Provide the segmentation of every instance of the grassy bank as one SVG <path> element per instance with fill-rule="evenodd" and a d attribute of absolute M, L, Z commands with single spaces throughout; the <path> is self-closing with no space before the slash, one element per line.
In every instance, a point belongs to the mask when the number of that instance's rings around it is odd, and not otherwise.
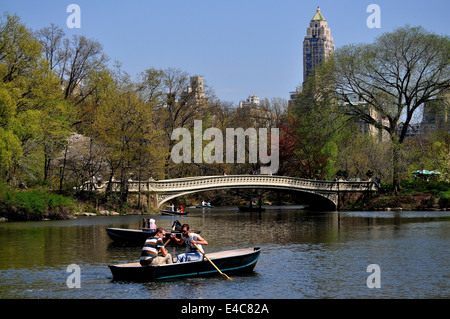
<path fill-rule="evenodd" d="M 27 190 L 18 190 L 10 189 L 4 185 L 0 185 L 0 217 L 4 217 L 9 221 L 30 221 L 46 219 L 66 219 L 71 217 L 76 206 L 76 202 L 72 198 L 54 193 L 48 190 L 42 188 Z"/>
<path fill-rule="evenodd" d="M 384 210 L 401 208 L 403 210 L 450 210 L 450 183 L 446 182 L 430 181 L 416 179 L 414 180 L 406 180 L 401 182 L 401 189 L 399 193 L 395 194 L 388 190 L 392 189 L 392 185 L 387 183 L 382 185 L 382 191 L 371 199 L 361 203 L 359 203 L 350 209 L 380 210 Z"/>

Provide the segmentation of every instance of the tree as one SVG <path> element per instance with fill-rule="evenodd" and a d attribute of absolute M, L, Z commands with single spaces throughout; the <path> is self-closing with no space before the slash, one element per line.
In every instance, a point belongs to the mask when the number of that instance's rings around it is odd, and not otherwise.
<path fill-rule="evenodd" d="M 142 99 L 133 83 L 126 83 L 119 81 L 120 77 L 116 74 L 110 74 L 114 81 L 104 81 L 108 94 L 101 98 L 91 113 L 96 115 L 86 131 L 98 144 L 103 146 L 103 158 L 109 167 L 109 181 L 111 182 L 114 176 L 120 176 L 121 188 L 121 196 L 122 203 L 126 202 L 128 193 L 127 189 L 128 181 L 132 176 L 140 179 L 146 177 L 155 172 L 151 167 L 160 167 L 162 152 L 161 136 L 155 129 L 153 119 L 154 113 Z"/>
<path fill-rule="evenodd" d="M 349 177 L 362 178 L 370 177 L 366 174 L 368 171 L 372 171 L 374 176 L 384 180 L 390 173 L 389 167 L 390 168 L 387 154 L 390 150 L 390 147 L 386 148 L 385 144 L 380 142 L 377 138 L 365 132 L 361 131 L 357 123 L 348 123 L 352 126 L 345 134 L 341 135 L 341 138 L 338 143 L 338 151 L 333 158 L 336 169 L 347 172 Z"/>
<path fill-rule="evenodd" d="M 37 38 L 20 20 L 16 15 L 5 15 L 0 24 L 0 111 L 3 142 L 0 151 L 4 169 L 1 175 L 13 186 L 17 185 L 19 180 L 45 184 L 49 182 L 52 169 L 51 162 L 63 148 L 66 143 L 66 138 L 69 134 L 69 119 L 71 112 L 70 104 L 64 100 L 59 79 L 53 70 L 53 66 L 56 62 L 53 58 L 56 54 L 58 40 L 52 40 L 52 48 L 46 47 L 45 51 Z M 59 39 L 62 35 L 58 28 L 52 26 L 53 37 Z"/>
<path fill-rule="evenodd" d="M 138 91 L 144 98 L 147 104 L 151 104 L 157 111 L 155 119 L 155 124 L 164 134 L 165 145 L 168 145 L 165 149 L 166 162 L 165 163 L 165 171 L 166 177 L 173 177 L 171 170 L 171 155 L 170 151 L 177 141 L 171 139 L 172 133 L 176 128 L 192 128 L 194 119 L 201 119 L 204 112 L 208 105 L 205 88 L 201 84 L 196 87 L 195 78 L 190 78 L 189 74 L 179 69 L 169 68 L 164 70 L 148 69 L 141 74 L 141 78 L 138 84 Z"/>
<path fill-rule="evenodd" d="M 334 55 L 336 70 L 334 81 L 338 90 L 349 104 L 348 114 L 378 128 L 387 132 L 393 145 L 392 162 L 394 191 L 399 190 L 399 163 L 400 149 L 406 135 L 407 129 L 416 110 L 422 105 L 431 101 L 450 89 L 450 41 L 448 36 L 442 36 L 431 33 L 420 27 L 413 27 L 407 26 L 381 36 L 372 44 L 348 45 L 337 50 Z M 365 101 L 365 105 L 358 105 L 353 103 L 347 98 L 349 94 L 356 94 Z M 387 120 L 383 122 L 378 120 L 379 115 L 384 116 Z"/>
<path fill-rule="evenodd" d="M 103 67 L 108 59 L 102 51 L 103 49 L 102 45 L 97 41 L 81 36 L 74 35 L 72 39 L 72 46 L 65 53 L 68 57 L 62 67 L 63 72 L 62 75 L 65 75 L 64 82 L 65 91 L 64 95 L 66 99 L 71 98 L 77 103 L 87 95 L 83 91 L 83 82 L 91 72 Z"/>
<path fill-rule="evenodd" d="M 43 57 L 49 65 L 50 70 L 54 71 L 58 75 L 61 85 L 64 89 L 64 98 L 77 104 L 84 100 L 92 92 L 93 86 L 86 86 L 84 82 L 87 80 L 91 72 L 99 72 L 104 68 L 108 58 L 103 52 L 103 46 L 97 41 L 84 36 L 74 35 L 71 39 L 64 38 L 65 34 L 63 30 L 59 27 L 52 24 L 50 26 L 40 29 L 35 32 L 36 37 L 43 48 Z"/>
<path fill-rule="evenodd" d="M 277 127 L 281 120 L 285 117 L 288 106 L 287 100 L 282 98 L 271 98 L 270 101 L 267 97 L 261 100 L 259 109 L 267 114 L 263 119 L 267 124 L 268 127 Z"/>
<path fill-rule="evenodd" d="M 21 22 L 18 16 L 5 15 L 0 24 L 0 103 L 2 144 L 0 148 L 0 155 L 2 163 L 2 177 L 12 185 L 17 185 L 24 167 L 24 159 L 30 160 L 29 154 L 36 151 L 36 140 L 39 139 L 41 128 L 38 121 L 42 115 L 42 96 L 46 94 L 41 88 L 47 87 L 48 73 L 40 59 L 41 47 L 30 31 Z"/>
<path fill-rule="evenodd" d="M 11 82 L 20 78 L 26 78 L 34 68 L 40 58 L 41 50 L 41 46 L 24 24 L 20 23 L 20 18 L 16 15 L 5 15 L 6 21 L 0 21 L 0 61 L 1 75 L 0 79 L 5 83 Z"/>
<path fill-rule="evenodd" d="M 334 166 L 332 158 L 338 152 L 336 143 L 340 133 L 345 127 L 348 117 L 342 113 L 337 102 L 335 89 L 329 80 L 334 71 L 333 64 L 323 64 L 316 68 L 313 73 L 307 79 L 301 93 L 290 104 L 287 114 L 287 120 L 282 123 L 282 131 L 280 143 L 280 158 L 281 166 L 287 174 L 305 178 L 331 178 L 334 174 Z"/>
<path fill-rule="evenodd" d="M 66 57 L 66 50 L 63 50 L 64 32 L 61 28 L 57 26 L 52 23 L 49 27 L 43 28 L 35 32 L 36 37 L 43 48 L 45 61 L 47 61 L 51 70 L 56 70 L 61 64 Z"/>

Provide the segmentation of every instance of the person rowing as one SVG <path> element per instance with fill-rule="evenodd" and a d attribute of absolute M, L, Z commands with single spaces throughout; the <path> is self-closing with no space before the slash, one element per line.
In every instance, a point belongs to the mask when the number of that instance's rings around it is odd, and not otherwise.
<path fill-rule="evenodd" d="M 181 254 L 177 256 L 177 263 L 182 262 L 202 260 L 203 256 L 202 252 L 198 248 L 202 249 L 202 245 L 208 245 L 208 242 L 204 239 L 198 234 L 191 232 L 188 224 L 183 224 L 181 232 L 182 232 L 181 238 L 177 238 L 175 234 L 171 234 L 171 239 L 176 241 L 180 245 L 186 243 L 186 253 Z"/>

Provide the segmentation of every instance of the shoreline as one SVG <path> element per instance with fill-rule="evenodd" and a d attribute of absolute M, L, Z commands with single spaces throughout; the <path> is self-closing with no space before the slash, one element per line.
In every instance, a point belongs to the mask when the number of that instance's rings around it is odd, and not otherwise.
<path fill-rule="evenodd" d="M 123 207 L 117 212 L 114 203 L 103 203 L 99 205 L 98 198 L 95 204 L 92 199 L 74 197 L 69 194 L 64 195 L 55 193 L 49 190 L 36 189 L 27 191 L 21 190 L 6 190 L 0 194 L 0 222 L 21 221 L 60 220 L 74 219 L 80 216 L 103 216 L 126 215 L 155 215 L 159 214 L 159 209 L 146 207 L 139 209 L 135 208 L 131 205 Z M 436 185 L 431 189 L 405 188 L 397 194 L 387 191 L 382 191 L 367 197 L 363 197 L 358 201 L 339 210 L 340 211 L 384 211 L 388 212 L 415 211 L 450 211 L 450 202 L 447 185 L 443 188 L 438 189 Z M 266 198 L 263 202 L 265 207 L 303 205 L 288 197 L 282 198 L 277 197 L 279 201 Z M 242 200 L 238 198 L 219 198 L 215 206 L 220 208 L 221 204 L 238 206 Z M 182 203 L 184 207 L 195 206 L 196 199 L 184 199 Z M 307 204 L 304 209 L 309 209 Z"/>
<path fill-rule="evenodd" d="M 446 211 L 450 211 L 450 207 L 439 207 L 436 205 L 429 207 L 420 206 L 420 201 L 415 203 L 416 205 L 409 203 L 406 207 L 399 205 L 390 205 L 392 206 L 380 205 L 380 198 L 375 198 L 358 205 L 337 211 L 338 212 L 372 211 L 377 212 L 391 212 L 414 211 L 428 211 L 433 212 Z M 114 216 L 143 215 L 141 216 L 150 215 L 158 215 L 154 211 L 150 212 L 144 211 L 134 211 L 119 213 L 115 211 L 110 211 L 105 209 L 98 212 L 99 213 L 85 212 L 77 212 L 69 215 L 61 216 L 57 218 L 48 218 L 24 220 L 18 219 L 9 220 L 3 216 L 0 217 L 0 223 L 5 222 L 31 221 L 67 220 L 79 217 L 91 217 Z M 403 196 L 391 196 L 396 200 L 403 202 L 411 199 L 411 196 Z M 292 204 L 288 204 L 284 205 L 264 205 L 265 207 L 278 206 L 292 206 Z M 436 201 L 437 201 L 438 197 L 432 196 L 428 196 Z M 422 196 L 418 196 L 419 199 L 424 197 Z M 306 205 L 304 209 L 308 209 Z"/>

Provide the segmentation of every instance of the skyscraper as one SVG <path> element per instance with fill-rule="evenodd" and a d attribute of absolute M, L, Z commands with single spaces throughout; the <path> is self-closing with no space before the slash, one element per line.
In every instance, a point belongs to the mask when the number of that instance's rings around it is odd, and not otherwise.
<path fill-rule="evenodd" d="M 303 45 L 303 84 L 312 72 L 314 68 L 326 60 L 326 58 L 334 52 L 334 45 L 330 30 L 327 25 L 327 22 L 321 13 L 318 6 L 317 11 L 313 17 L 307 30 L 307 34 L 304 38 Z"/>

